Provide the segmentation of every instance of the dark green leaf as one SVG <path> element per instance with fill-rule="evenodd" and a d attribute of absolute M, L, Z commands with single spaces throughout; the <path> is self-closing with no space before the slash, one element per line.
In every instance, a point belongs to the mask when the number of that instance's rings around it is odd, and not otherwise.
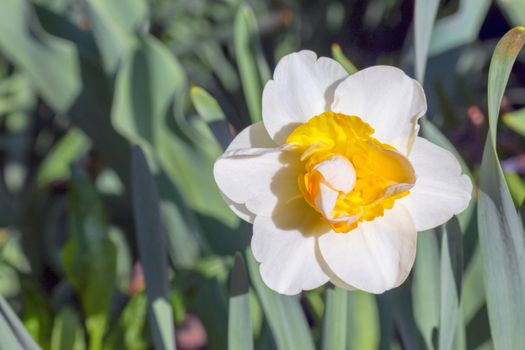
<path fill-rule="evenodd" d="M 175 340 L 173 318 L 171 307 L 168 301 L 168 283 L 167 258 L 164 229 L 161 222 L 160 203 L 156 186 L 143 153 L 139 147 L 135 146 L 132 152 L 132 159 L 131 163 L 133 210 L 140 258 L 143 267 L 146 286 L 146 293 L 148 298 L 150 325 L 153 335 L 155 347 L 162 350 L 175 349 Z"/>

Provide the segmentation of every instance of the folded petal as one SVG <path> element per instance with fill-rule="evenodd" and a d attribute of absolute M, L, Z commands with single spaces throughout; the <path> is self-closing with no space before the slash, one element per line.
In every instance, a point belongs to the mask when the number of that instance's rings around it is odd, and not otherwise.
<path fill-rule="evenodd" d="M 370 221 L 360 222 L 357 228 L 345 234 L 332 231 L 318 238 L 320 251 L 327 265 L 334 274 L 347 285 L 372 293 L 380 293 L 400 285 L 407 277 L 413 265 L 416 252 L 416 230 L 408 211 L 401 205 L 396 205 L 393 209 L 385 211 L 385 215 Z"/>
<path fill-rule="evenodd" d="M 258 122 L 247 127 L 237 134 L 228 147 L 226 152 L 234 150 L 250 148 L 274 148 L 277 146 L 269 136 L 262 122 Z M 221 192 L 223 198 L 228 206 L 238 217 L 252 224 L 255 217 L 255 214 L 248 210 L 244 203 L 237 203 L 233 201 Z"/>
<path fill-rule="evenodd" d="M 267 286 L 280 293 L 290 295 L 296 294 L 304 290 L 308 290 L 316 288 L 327 282 L 329 278 L 322 268 L 316 254 L 316 237 L 325 232 L 329 231 L 329 227 L 320 218 L 318 214 L 305 203 L 303 199 L 299 198 L 287 204 L 280 205 L 273 217 L 257 216 L 254 221 L 253 234 L 251 245 L 254 256 L 260 263 L 260 272 L 263 280 Z"/>
<path fill-rule="evenodd" d="M 332 107 L 332 111 L 345 114 L 358 116 L 371 125 L 375 130 L 374 137 L 384 143 L 394 146 L 402 153 L 407 155 L 418 132 L 417 120 L 425 113 L 427 108 L 425 95 L 421 85 L 398 68 L 387 66 L 374 66 L 355 73 L 347 78 L 337 86 Z"/>
<path fill-rule="evenodd" d="M 468 176 L 462 174 L 461 166 L 455 157 L 448 151 L 436 145 L 421 137 L 417 137 L 409 157 L 415 171 L 417 179 L 414 187 L 410 190 L 410 194 L 399 200 L 409 211 L 415 224 L 417 231 L 421 231 L 433 228 L 446 222 L 455 214 L 459 213 L 466 209 L 470 201 L 472 192 L 472 183 Z"/>
<path fill-rule="evenodd" d="M 262 109 L 264 125 L 275 142 L 280 145 L 284 143 L 288 134 L 300 124 L 305 122 L 314 116 L 330 110 L 333 99 L 333 93 L 338 83 L 348 75 L 342 66 L 333 59 L 322 57 L 318 59 L 315 53 L 311 51 L 303 51 L 290 54 L 282 58 L 276 67 L 273 78 L 265 86 L 262 98 Z"/>
<path fill-rule="evenodd" d="M 300 164 L 299 155 L 277 148 L 246 148 L 225 152 L 216 162 L 214 168 L 214 176 L 221 192 L 232 202 L 245 205 L 248 211 L 257 215 L 271 216 L 277 203 L 284 203 L 301 196 L 297 184 L 298 168 Z"/>

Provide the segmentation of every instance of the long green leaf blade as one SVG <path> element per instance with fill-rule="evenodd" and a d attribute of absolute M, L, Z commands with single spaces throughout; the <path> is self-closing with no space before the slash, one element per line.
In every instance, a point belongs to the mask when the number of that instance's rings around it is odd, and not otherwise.
<path fill-rule="evenodd" d="M 257 27 L 255 16 L 251 8 L 246 5 L 241 5 L 235 18 L 234 29 L 234 44 L 236 57 L 240 73 L 241 81 L 245 97 L 252 123 L 260 121 L 262 118 L 261 101 L 263 80 L 258 69 L 258 63 L 256 50 L 258 49 Z"/>
<path fill-rule="evenodd" d="M 309 328 L 301 307 L 299 300 L 296 296 L 287 296 L 281 295 L 271 290 L 265 285 L 260 276 L 258 265 L 250 250 L 247 250 L 247 258 L 249 271 L 252 283 L 256 290 L 262 306 L 265 315 L 279 349 L 284 350 L 292 350 L 299 349 L 304 350 L 315 349 Z"/>
<path fill-rule="evenodd" d="M 327 350 L 345 350 L 348 325 L 347 326 L 348 302 L 348 292 L 343 289 L 335 287 L 328 287 L 325 292 L 326 294 L 325 312 L 323 322 L 323 328 L 322 349 Z"/>
<path fill-rule="evenodd" d="M 228 350 L 253 350 L 253 340 L 251 319 L 250 314 L 249 291 L 249 283 L 248 276 L 242 255 L 237 253 L 235 257 L 235 261 L 231 275 L 230 288 L 229 308 L 228 331 Z"/>
<path fill-rule="evenodd" d="M 415 63 L 416 78 L 421 82 L 423 82 L 431 36 L 434 23 L 440 1 L 438 0 L 416 0 L 415 4 L 414 23 L 414 31 Z"/>
<path fill-rule="evenodd" d="M 143 152 L 139 147 L 135 146 L 132 152 L 131 172 L 132 178 L 132 193 L 135 224 L 140 260 L 143 266 L 149 307 L 150 326 L 153 333 L 154 344 L 156 349 L 175 349 L 175 340 L 172 310 L 168 301 L 168 285 L 167 256 L 165 238 L 161 221 L 160 204 L 158 193 Z"/>
<path fill-rule="evenodd" d="M 479 239 L 483 258 L 488 311 L 492 337 L 495 349 L 517 349 L 525 344 L 525 318 L 525 300 L 522 295 L 525 288 L 525 240 L 522 222 L 515 208 L 500 165 L 496 151 L 496 132 L 500 103 L 514 62 L 520 50 L 525 43 L 525 28 L 519 27 L 511 30 L 501 39 L 496 48 L 490 65 L 488 87 L 489 132 L 483 155 L 480 176 L 480 188 L 478 212 Z"/>
<path fill-rule="evenodd" d="M 40 348 L 29 335 L 21 322 L 2 296 L 0 296 L 0 349 L 19 350 L 39 350 Z"/>

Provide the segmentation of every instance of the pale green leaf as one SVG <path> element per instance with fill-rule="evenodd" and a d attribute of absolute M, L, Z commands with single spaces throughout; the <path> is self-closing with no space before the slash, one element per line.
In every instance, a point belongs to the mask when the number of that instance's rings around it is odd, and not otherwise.
<path fill-rule="evenodd" d="M 412 299 L 415 321 L 424 339 L 428 349 L 433 349 L 433 333 L 439 328 L 440 320 L 440 289 L 441 289 L 439 277 L 441 274 L 441 268 L 437 238 L 433 230 L 418 233 L 418 239 L 417 246 L 418 250 L 414 267 L 414 277 L 412 285 Z"/>
<path fill-rule="evenodd" d="M 264 283 L 260 275 L 259 266 L 249 248 L 246 253 L 249 272 L 252 283 L 256 290 L 265 315 L 277 345 L 280 350 L 292 350 L 299 349 L 304 350 L 315 349 L 308 325 L 297 296 L 286 296 L 278 294 L 267 287 Z"/>
<path fill-rule="evenodd" d="M 379 345 L 380 331 L 380 321 L 375 297 L 369 293 L 358 291 L 353 291 L 348 294 L 347 322 L 346 349 L 349 350 L 372 349 L 377 349 Z"/>
<path fill-rule="evenodd" d="M 269 70 L 262 54 L 261 47 L 258 36 L 257 22 L 254 14 L 251 8 L 247 5 L 241 5 L 239 8 L 235 18 L 234 29 L 234 42 L 235 52 L 245 98 L 252 122 L 256 122 L 262 119 L 261 101 L 262 97 L 262 87 L 270 77 Z"/>
<path fill-rule="evenodd" d="M 414 37 L 415 59 L 415 67 L 416 77 L 418 81 L 423 82 L 425 71 L 429 46 L 435 19 L 440 1 L 438 0 L 415 0 L 414 19 Z"/>
<path fill-rule="evenodd" d="M 0 350 L 38 350 L 40 348 L 26 331 L 23 325 L 17 316 L 2 296 L 0 296 Z"/>
<path fill-rule="evenodd" d="M 335 287 L 328 287 L 325 291 L 325 311 L 323 321 L 322 350 L 345 350 L 348 330 L 348 326 L 347 322 L 349 309 L 348 308 L 348 301 L 349 297 L 347 291 L 343 289 Z"/>
<path fill-rule="evenodd" d="M 471 42 L 476 39 L 491 4 L 492 0 L 460 0 L 457 12 L 453 14 L 438 20 L 433 31 L 429 49 L 429 55 L 433 56 L 461 45 Z"/>
<path fill-rule="evenodd" d="M 76 49 L 70 42 L 50 35 L 43 30 L 37 21 L 29 1 L 9 0 L 4 0 L 0 6 L 0 52 L 31 80 L 38 92 L 51 107 L 57 111 L 64 112 L 68 110 L 81 90 L 82 85 Z M 26 28 L 32 28 L 31 32 Z"/>
<path fill-rule="evenodd" d="M 228 322 L 228 350 L 249 350 L 253 349 L 253 343 L 252 326 L 250 313 L 249 290 L 249 281 L 244 261 L 241 254 L 237 253 L 231 275 L 230 288 Z"/>
<path fill-rule="evenodd" d="M 479 238 L 484 265 L 487 305 L 492 337 L 496 349 L 515 349 L 525 344 L 525 319 L 525 300 L 522 295 L 525 288 L 525 241 L 523 225 L 514 205 L 496 153 L 496 134 L 500 103 L 514 62 L 520 50 L 525 43 L 525 28 L 519 27 L 511 30 L 500 40 L 493 55 L 489 71 L 488 87 L 489 134 L 486 142 L 480 172 L 480 188 L 478 214 Z"/>

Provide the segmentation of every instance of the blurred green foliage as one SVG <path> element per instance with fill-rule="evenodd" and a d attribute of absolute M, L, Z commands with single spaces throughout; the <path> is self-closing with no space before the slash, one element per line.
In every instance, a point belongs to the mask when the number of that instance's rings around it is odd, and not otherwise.
<path fill-rule="evenodd" d="M 0 319 L 0 349 L 49 349 L 174 349 L 274 349 L 427 349 L 475 349 L 515 347 L 521 335 L 508 324 L 510 318 L 516 327 L 525 326 L 520 288 L 525 267 L 512 261 L 523 261 L 523 226 L 515 208 L 523 205 L 525 163 L 524 56 L 519 54 L 505 94 L 506 78 L 489 88 L 502 94 L 490 99 L 491 148 L 486 148 L 480 171 L 482 149 L 488 127 L 486 90 L 490 59 L 497 41 L 510 27 L 525 24 L 525 8 L 520 1 L 460 0 L 435 1 L 381 0 L 362 1 L 250 0 L 2 0 L 0 4 Z M 395 64 L 424 82 L 430 108 L 422 129 L 425 137 L 461 156 L 464 172 L 480 178 L 485 196 L 478 211 L 500 216 L 478 219 L 475 202 L 456 220 L 419 236 L 417 261 L 411 277 L 402 287 L 379 296 L 324 287 L 293 297 L 278 295 L 264 285 L 248 246 L 251 229 L 228 209 L 213 181 L 212 164 L 238 130 L 261 119 L 261 92 L 280 56 L 303 48 L 338 60 L 349 73 L 374 64 Z M 509 224 L 500 232 L 514 242 L 515 249 L 502 260 L 498 222 L 503 217 Z M 516 310 L 512 319 L 497 311 L 498 301 L 504 299 L 504 310 Z M 495 133 L 500 106 L 505 124 Z M 505 173 L 493 171 L 499 167 L 497 150 Z M 484 242 L 480 251 L 478 225 Z M 502 69 L 510 70 L 512 65 L 505 61 Z M 495 203 L 499 211 L 486 209 Z"/>

